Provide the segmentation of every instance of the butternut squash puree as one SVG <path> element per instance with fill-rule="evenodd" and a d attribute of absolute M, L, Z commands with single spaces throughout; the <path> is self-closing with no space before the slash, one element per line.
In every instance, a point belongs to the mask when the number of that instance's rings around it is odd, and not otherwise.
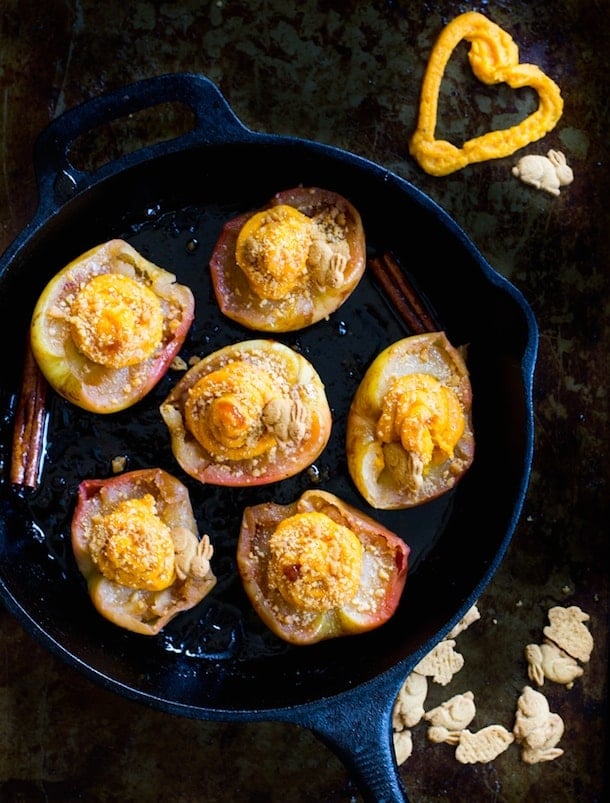
<path fill-rule="evenodd" d="M 377 424 L 377 436 L 382 443 L 400 442 L 404 450 L 417 456 L 425 469 L 433 460 L 438 463 L 453 456 L 454 449 L 464 431 L 465 421 L 463 410 L 455 392 L 441 383 L 436 377 L 422 373 L 403 375 L 396 379 L 383 400 L 381 416 Z"/>
<path fill-rule="evenodd" d="M 307 260 L 313 237 L 313 224 L 310 218 L 293 207 L 286 205 L 279 205 L 252 215 L 243 226 L 238 236 L 236 246 L 236 262 L 247 278 L 252 290 L 261 298 L 276 300 L 281 299 L 307 276 Z"/>
<path fill-rule="evenodd" d="M 422 84 L 418 123 L 409 145 L 410 152 L 427 173 L 437 176 L 447 175 L 472 163 L 504 157 L 529 144 L 538 140 L 555 127 L 562 114 L 563 102 L 558 85 L 535 65 L 519 62 L 519 49 L 507 32 L 478 12 L 467 12 L 455 18 L 443 29 L 432 50 Z M 492 131 L 466 141 L 460 149 L 447 141 L 435 139 L 440 88 L 446 66 L 455 48 L 464 39 L 471 43 L 468 58 L 474 74 L 481 81 L 487 84 L 505 83 L 514 88 L 530 87 L 538 93 L 539 103 L 537 110 L 516 125 L 506 129 Z"/>
<path fill-rule="evenodd" d="M 242 361 L 230 363 L 202 377 L 189 391 L 185 406 L 185 418 L 189 431 L 208 452 L 218 460 L 233 460 L 250 459 L 265 453 L 274 445 L 276 440 L 273 434 L 266 428 L 263 415 L 266 405 L 277 395 L 271 375 L 261 367 Z"/>
<path fill-rule="evenodd" d="M 83 354 L 97 364 L 118 368 L 138 364 L 152 355 L 162 342 L 163 334 L 163 313 L 160 301 L 151 289 L 129 277 L 118 273 L 94 275 L 78 292 L 71 307 L 69 320 L 74 343 Z"/>
<path fill-rule="evenodd" d="M 169 587 L 175 579 L 174 546 L 170 528 L 158 516 L 155 501 L 152 495 L 148 493 L 140 498 L 126 499 L 119 503 L 113 511 L 105 515 L 101 514 L 93 517 L 91 523 L 90 555 L 102 574 L 109 579 L 133 589 L 161 590 Z"/>
<path fill-rule="evenodd" d="M 361 542 L 353 531 L 320 512 L 306 512 L 296 514 L 281 521 L 271 536 L 269 542 L 270 554 L 268 572 L 268 584 L 278 591 L 286 602 L 298 609 L 323 612 L 350 602 L 358 590 L 362 568 L 363 548 Z"/>

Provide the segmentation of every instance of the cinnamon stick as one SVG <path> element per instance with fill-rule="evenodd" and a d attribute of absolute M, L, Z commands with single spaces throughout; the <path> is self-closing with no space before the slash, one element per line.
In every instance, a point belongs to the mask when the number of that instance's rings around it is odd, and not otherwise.
<path fill-rule="evenodd" d="M 24 359 L 22 382 L 14 424 L 10 477 L 10 482 L 14 485 L 18 485 L 34 489 L 38 485 L 46 422 L 46 398 L 47 384 L 34 358 L 28 338 Z"/>
<path fill-rule="evenodd" d="M 407 326 L 416 334 L 436 331 L 440 328 L 438 323 L 433 317 L 407 278 L 400 265 L 387 251 L 380 257 L 374 257 L 369 260 L 369 266 L 391 302 Z"/>

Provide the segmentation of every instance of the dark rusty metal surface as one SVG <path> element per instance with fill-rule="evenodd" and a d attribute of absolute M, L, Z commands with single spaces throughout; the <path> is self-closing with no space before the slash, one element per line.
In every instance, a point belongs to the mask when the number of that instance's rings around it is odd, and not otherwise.
<path fill-rule="evenodd" d="M 2 101 L 0 208 L 0 250 L 4 250 L 30 219 L 37 205 L 31 156 L 35 137 L 57 114 L 96 94 L 151 75 L 182 70 L 201 72 L 217 83 L 240 118 L 254 130 L 296 135 L 336 145 L 370 158 L 412 181 L 436 200 L 459 222 L 493 266 L 525 292 L 542 330 L 535 393 L 537 433 L 533 475 L 522 521 L 500 570 L 479 601 L 481 619 L 457 639 L 466 664 L 447 688 L 432 684 L 426 708 L 470 688 L 478 706 L 472 730 L 497 722 L 511 728 L 517 696 L 527 681 L 524 645 L 539 640 L 551 605 L 578 605 L 589 614 L 596 647 L 582 677 L 568 690 L 547 680 L 543 692 L 564 720 L 563 757 L 529 767 L 513 747 L 490 764 L 460 765 L 451 746 L 428 743 L 423 725 L 414 730 L 414 752 L 400 770 L 413 801 L 516 800 L 601 801 L 607 736 L 608 586 L 606 521 L 608 516 L 608 266 L 610 259 L 607 194 L 608 3 L 563 0 L 559 3 L 498 2 L 467 6 L 455 3 L 322 3 L 249 2 L 96 4 L 86 0 L 70 5 L 53 0 L 41 11 L 38 3 L 9 0 L 0 9 L 0 84 Z M 342 764 L 307 731 L 280 724 L 223 724 L 185 720 L 145 708 L 98 688 L 43 650 L 2 610 L 3 669 L 0 675 L 0 797 L 4 800 L 95 800 L 150 801 L 359 800 Z M 407 142 L 416 120 L 420 81 L 433 40 L 445 23 L 464 10 L 480 10 L 512 34 L 523 59 L 537 64 L 559 83 L 566 105 L 558 127 L 527 152 L 565 151 L 576 179 L 557 199 L 521 184 L 509 172 L 517 157 L 472 166 L 441 180 L 426 175 L 409 156 Z M 441 125 L 458 141 L 504 122 L 494 116 L 494 90 L 476 85 L 459 65 L 449 72 Z M 78 149 L 82 160 L 105 160 L 151 139 L 163 139 L 186 124 L 178 109 L 140 116 L 98 133 Z"/>

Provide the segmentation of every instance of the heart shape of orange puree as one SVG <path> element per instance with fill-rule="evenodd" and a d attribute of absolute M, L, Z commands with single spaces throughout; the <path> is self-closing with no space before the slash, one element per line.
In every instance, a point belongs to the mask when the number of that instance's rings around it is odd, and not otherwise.
<path fill-rule="evenodd" d="M 422 85 L 418 124 L 409 144 L 410 152 L 427 173 L 437 176 L 447 175 L 471 163 L 508 156 L 526 145 L 539 139 L 556 125 L 563 111 L 563 103 L 558 86 L 535 65 L 520 63 L 518 47 L 508 33 L 478 12 L 467 12 L 457 17 L 444 28 L 433 48 Z M 437 117 L 439 92 L 446 66 L 455 48 L 464 39 L 471 43 L 468 56 L 473 73 L 481 81 L 488 84 L 506 83 L 512 88 L 531 87 L 537 92 L 539 99 L 538 109 L 514 127 L 492 131 L 467 141 L 459 149 L 447 141 L 434 139 Z"/>

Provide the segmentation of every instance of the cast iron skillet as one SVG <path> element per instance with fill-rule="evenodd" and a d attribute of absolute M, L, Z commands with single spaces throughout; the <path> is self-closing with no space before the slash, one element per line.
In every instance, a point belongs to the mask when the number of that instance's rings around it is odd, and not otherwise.
<path fill-rule="evenodd" d="M 391 742 L 391 710 L 399 687 L 415 664 L 454 626 L 481 594 L 504 556 L 519 516 L 527 487 L 533 447 L 532 386 L 538 331 L 530 307 L 512 285 L 495 273 L 449 216 L 415 187 L 380 166 L 345 151 L 302 139 L 256 133 L 243 126 L 214 85 L 201 75 L 175 74 L 150 79 L 88 102 L 56 119 L 39 138 L 34 157 L 41 201 L 33 219 L 0 260 L 0 342 L 14 345 L 3 354 L 0 525 L 0 592 L 8 608 L 29 632 L 59 657 L 113 691 L 174 714 L 210 720 L 241 721 L 283 720 L 307 727 L 335 751 L 352 772 L 366 800 L 402 800 L 407 795 L 397 773 Z M 476 455 L 473 467 L 454 492 L 415 510 L 389 513 L 368 510 L 347 475 L 344 455 L 345 413 L 366 367 L 382 347 L 409 333 L 368 273 L 347 303 L 328 320 L 280 339 L 309 357 L 325 382 L 334 418 L 332 440 L 313 468 L 292 479 L 260 489 L 226 490 L 200 485 L 183 475 L 173 458 L 158 408 L 177 376 L 171 372 L 147 398 L 130 410 L 109 416 L 90 415 L 50 394 L 46 450 L 40 486 L 34 493 L 8 487 L 12 419 L 20 380 L 23 342 L 33 306 L 46 281 L 78 253 L 119 235 L 195 290 L 196 320 L 182 353 L 187 359 L 257 335 L 223 318 L 215 305 L 206 263 L 222 223 L 234 214 L 261 206 L 277 191 L 301 184 L 329 188 L 347 196 L 362 214 L 370 253 L 392 250 L 428 299 L 454 345 L 466 345 L 473 388 Z M 248 605 L 235 570 L 235 543 L 243 506 L 260 500 L 291 502 L 309 487 L 322 487 L 355 504 L 401 534 L 411 547 L 411 566 L 405 594 L 392 621 L 372 633 L 298 648 L 285 645 L 266 631 Z M 153 638 L 126 633 L 94 612 L 70 552 L 69 531 L 77 484 L 85 477 L 107 477 L 116 455 L 128 455 L 128 469 L 162 466 L 187 483 L 200 527 L 210 534 L 216 549 L 213 566 L 220 581 L 211 596 Z M 153 144 L 87 173 L 76 170 L 69 158 L 70 145 L 82 134 L 114 119 L 170 101 L 181 101 L 194 112 L 194 129 L 168 142 Z"/>

